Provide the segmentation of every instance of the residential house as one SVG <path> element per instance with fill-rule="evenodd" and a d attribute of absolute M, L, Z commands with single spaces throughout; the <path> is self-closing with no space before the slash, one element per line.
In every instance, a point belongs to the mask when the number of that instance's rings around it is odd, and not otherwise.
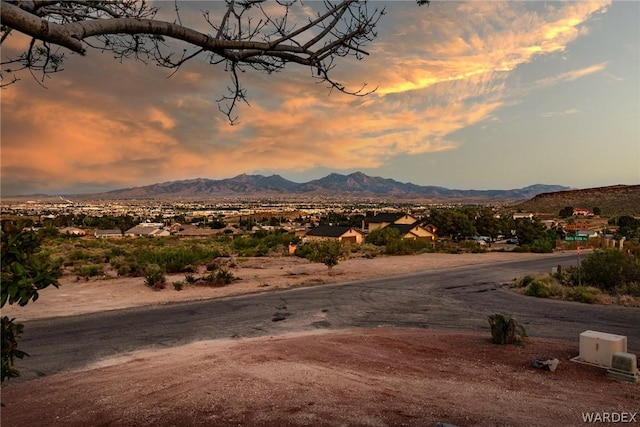
<path fill-rule="evenodd" d="M 144 223 L 133 227 L 125 231 L 123 235 L 130 237 L 163 237 L 170 236 L 170 231 L 163 228 L 161 223 L 160 227 L 154 226 L 150 226 Z"/>
<path fill-rule="evenodd" d="M 102 230 L 96 230 L 94 234 L 96 238 L 122 238 L 123 234 L 121 230 L 117 229 L 106 229 Z"/>
<path fill-rule="evenodd" d="M 400 236 L 404 239 L 417 240 L 422 240 L 435 241 L 437 238 L 435 234 L 436 227 L 432 225 L 427 225 L 425 226 L 421 225 L 419 221 L 414 222 L 416 223 L 410 224 L 391 224 L 386 227 L 389 228 L 396 229 L 400 232 Z"/>
<path fill-rule="evenodd" d="M 380 213 L 372 217 L 363 221 L 363 230 L 371 232 L 372 231 L 383 228 L 391 224 L 405 224 L 403 225 L 415 224 L 419 219 L 409 214 L 403 213 Z"/>
<path fill-rule="evenodd" d="M 352 227 L 338 226 L 319 226 L 309 230 L 305 235 L 304 240 L 309 241 L 307 242 L 326 240 L 336 240 L 342 242 L 363 243 L 364 239 L 364 233 Z"/>
<path fill-rule="evenodd" d="M 534 214 L 532 213 L 513 213 L 513 218 L 514 220 L 521 219 L 528 219 L 533 220 L 534 216 Z"/>
<path fill-rule="evenodd" d="M 574 208 L 573 211 L 572 215 L 575 216 L 594 216 L 593 211 L 592 213 L 589 209 L 579 208 Z"/>

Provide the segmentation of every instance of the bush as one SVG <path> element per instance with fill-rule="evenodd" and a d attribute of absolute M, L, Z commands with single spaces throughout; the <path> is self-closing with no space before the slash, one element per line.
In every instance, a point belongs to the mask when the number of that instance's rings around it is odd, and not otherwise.
<path fill-rule="evenodd" d="M 574 301 L 579 302 L 590 304 L 597 302 L 597 298 L 595 293 L 599 291 L 594 288 L 586 287 L 582 286 L 578 286 L 573 289 L 570 295 L 570 299 Z"/>
<path fill-rule="evenodd" d="M 547 298 L 551 295 L 549 289 L 542 281 L 535 280 L 530 283 L 528 288 L 525 292 L 526 295 L 541 298 Z"/>
<path fill-rule="evenodd" d="M 597 250 L 585 258 L 582 263 L 582 277 L 584 282 L 594 286 L 607 292 L 614 293 L 616 287 L 633 283 L 640 283 L 640 265 L 636 257 L 630 256 L 616 249 L 608 249 L 604 250 Z"/>
<path fill-rule="evenodd" d="M 150 287 L 154 289 L 164 289 L 166 284 L 166 280 L 163 269 L 159 265 L 155 264 L 150 264 L 145 269 L 145 284 Z"/>
<path fill-rule="evenodd" d="M 104 274 L 104 267 L 101 265 L 86 265 L 79 268 L 74 269 L 75 273 L 80 276 L 85 277 L 91 277 L 100 276 Z"/>
<path fill-rule="evenodd" d="M 502 345 L 509 344 L 522 344 L 525 340 L 527 336 L 525 328 L 521 325 L 508 313 L 498 313 L 489 316 L 488 319 L 490 325 L 492 338 L 493 343 Z"/>
<path fill-rule="evenodd" d="M 527 275 L 521 279 L 521 286 L 524 287 L 528 286 L 529 284 L 535 280 L 533 276 Z"/>
<path fill-rule="evenodd" d="M 179 291 L 183 289 L 184 283 L 181 281 L 177 281 L 173 282 L 174 289 L 177 291 Z"/>

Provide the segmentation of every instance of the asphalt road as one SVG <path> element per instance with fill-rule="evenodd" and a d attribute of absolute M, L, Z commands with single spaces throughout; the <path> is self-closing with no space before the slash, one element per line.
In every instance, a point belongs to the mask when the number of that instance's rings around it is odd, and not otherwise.
<path fill-rule="evenodd" d="M 91 314 L 26 322 L 21 348 L 32 356 L 16 363 L 22 374 L 21 381 L 85 366 L 104 358 L 141 349 L 170 347 L 200 340 L 264 336 L 303 330 L 386 326 L 472 330 L 489 332 L 486 316 L 501 311 L 510 312 L 525 326 L 530 336 L 578 340 L 580 332 L 594 330 L 628 336 L 629 351 L 640 351 L 640 309 L 614 306 L 600 306 L 540 299 L 517 295 L 502 286 L 512 279 L 527 274 L 550 272 L 553 266 L 576 265 L 575 255 L 562 255 L 557 257 L 454 268 L 395 277 L 262 293 L 237 297 L 127 309 Z"/>

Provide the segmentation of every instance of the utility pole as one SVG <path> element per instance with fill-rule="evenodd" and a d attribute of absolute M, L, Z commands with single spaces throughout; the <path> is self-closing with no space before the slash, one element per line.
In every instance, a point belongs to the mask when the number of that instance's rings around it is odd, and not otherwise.
<path fill-rule="evenodd" d="M 581 271 L 580 252 L 580 244 L 578 241 L 577 246 L 577 253 L 578 271 L 578 286 L 581 286 Z"/>

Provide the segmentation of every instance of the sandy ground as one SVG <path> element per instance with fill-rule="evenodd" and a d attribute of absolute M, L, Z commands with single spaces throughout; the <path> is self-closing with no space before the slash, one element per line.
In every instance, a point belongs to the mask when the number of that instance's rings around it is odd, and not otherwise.
<path fill-rule="evenodd" d="M 302 286 L 309 286 L 397 275 L 460 266 L 550 256 L 543 254 L 489 252 L 476 254 L 447 254 L 435 253 L 405 256 L 347 259 L 334 268 L 330 276 L 326 266 L 297 257 L 257 258 L 242 258 L 233 260 L 237 266 L 228 270 L 239 280 L 225 287 L 214 287 L 190 285 L 186 284 L 181 291 L 176 291 L 172 282 L 185 281 L 185 274 L 168 275 L 166 289 L 154 290 L 144 285 L 144 278 L 125 278 L 114 276 L 87 280 L 72 276 L 62 278 L 58 289 L 52 287 L 42 290 L 38 300 L 24 307 L 10 306 L 3 307 L 3 314 L 22 321 L 79 314 L 145 305 L 214 298 Z M 208 272 L 202 271 L 195 276 L 202 276 Z"/>
<path fill-rule="evenodd" d="M 606 378 L 602 369 L 568 361 L 578 353 L 577 342 L 531 339 L 523 346 L 497 346 L 490 343 L 488 335 L 420 329 L 376 328 L 313 332 L 247 339 L 204 341 L 170 349 L 141 351 L 102 361 L 84 370 L 2 386 L 1 426 L 187 426 L 192 425 L 215 426 L 239 425 L 275 426 L 298 425 L 433 426 L 440 422 L 461 426 L 583 426 L 583 413 L 612 414 L 640 424 L 640 384 L 614 382 Z M 67 315 L 145 304 L 156 304 L 350 280 L 479 263 L 519 259 L 541 255 L 491 253 L 459 255 L 432 254 L 404 257 L 347 260 L 334 268 L 336 275 L 328 277 L 326 267 L 296 258 L 258 259 L 243 260 L 232 271 L 240 280 L 225 288 L 187 286 L 183 291 L 173 290 L 172 281 L 183 280 L 183 276 L 171 277 L 167 288 L 156 292 L 144 286 L 142 279 L 64 280 L 60 289 L 44 290 L 39 301 L 24 308 L 3 309 L 3 315 L 17 316 L 20 320 Z M 532 368 L 532 358 L 557 357 L 561 362 L 555 373 Z"/>

